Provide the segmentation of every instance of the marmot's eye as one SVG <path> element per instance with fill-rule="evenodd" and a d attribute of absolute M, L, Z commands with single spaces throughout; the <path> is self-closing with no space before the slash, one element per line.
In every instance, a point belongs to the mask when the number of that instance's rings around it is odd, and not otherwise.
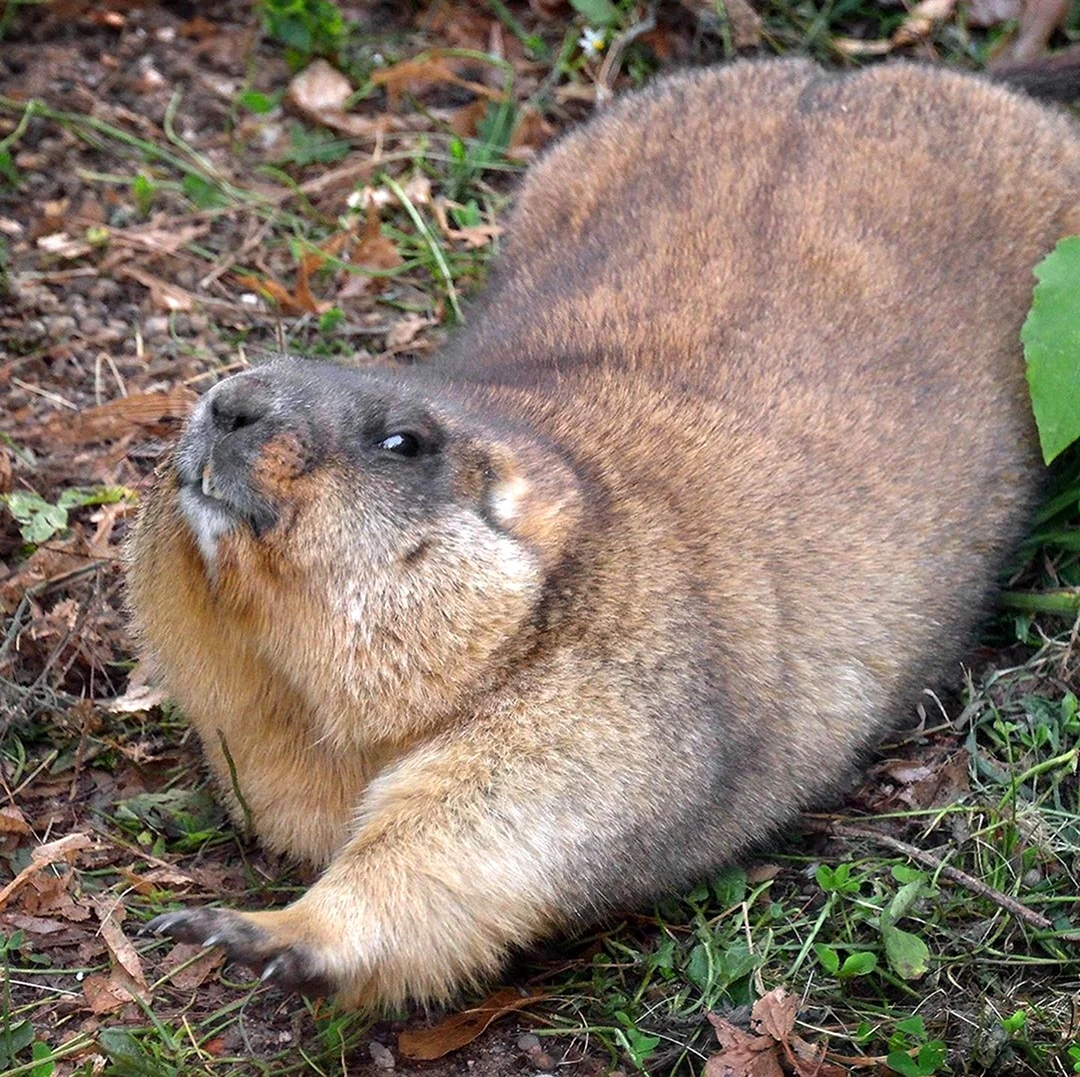
<path fill-rule="evenodd" d="M 418 437 L 413 434 L 405 432 L 392 434 L 377 443 L 377 447 L 383 450 L 407 457 L 414 457 L 419 455 L 421 451 L 421 443 Z"/>

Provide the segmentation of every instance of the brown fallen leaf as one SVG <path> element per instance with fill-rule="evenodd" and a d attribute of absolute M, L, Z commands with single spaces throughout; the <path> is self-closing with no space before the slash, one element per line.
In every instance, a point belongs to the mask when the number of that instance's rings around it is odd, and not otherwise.
<path fill-rule="evenodd" d="M 346 112 L 343 105 L 354 90 L 348 78 L 323 59 L 316 59 L 292 79 L 285 93 L 285 103 L 306 118 L 352 137 L 369 137 L 387 129 L 389 123 L 383 118 L 372 118 Z"/>
<path fill-rule="evenodd" d="M 487 245 L 494 238 L 504 231 L 503 227 L 493 224 L 486 224 L 455 228 L 450 224 L 447 209 L 458 205 L 440 197 L 434 201 L 432 208 L 441 231 L 447 238 L 463 241 L 469 248 L 477 248 Z"/>
<path fill-rule="evenodd" d="M 147 685 L 130 686 L 124 694 L 111 701 L 107 708 L 112 713 L 129 714 L 146 712 L 162 704 L 167 697 L 164 687 L 157 685 Z"/>
<path fill-rule="evenodd" d="M 715 1031 L 721 1050 L 707 1059 L 703 1077 L 784 1077 L 777 1055 L 778 1043 L 769 1036 L 759 1036 L 746 1032 L 717 1015 L 709 1013 L 708 1019 Z"/>
<path fill-rule="evenodd" d="M 132 890 L 145 896 L 163 888 L 189 887 L 198 883 L 191 875 L 172 868 L 157 868 L 140 873 L 129 867 L 120 866 L 116 870 L 125 878 Z"/>
<path fill-rule="evenodd" d="M 28 835 L 33 832 L 26 822 L 23 814 L 17 806 L 1 806 L 0 811 L 0 834 Z"/>
<path fill-rule="evenodd" d="M 104 1015 L 115 1011 L 133 1000 L 131 993 L 106 976 L 98 974 L 89 974 L 83 982 L 83 994 L 90 1011 L 97 1015 Z"/>
<path fill-rule="evenodd" d="M 100 934 L 105 943 L 113 962 L 125 972 L 135 986 L 148 994 L 149 988 L 142 967 L 141 960 L 133 945 L 123 932 L 120 923 L 120 914 L 124 912 L 123 905 L 114 897 L 107 894 L 96 896 L 93 903 L 100 922 Z M 131 986 L 125 983 L 125 987 L 130 991 Z"/>
<path fill-rule="evenodd" d="M 413 342 L 423 329 L 435 323 L 431 320 L 419 314 L 409 313 L 394 323 L 387 333 L 385 340 L 387 350 L 394 350 L 399 349 Z"/>
<path fill-rule="evenodd" d="M 761 42 L 763 24 L 760 16 L 746 0 L 724 0 L 723 5 L 730 26 L 733 46 L 737 49 L 757 47 Z M 704 24 L 711 25 L 718 23 L 717 6 L 712 0 L 681 0 L 683 6 L 698 17 Z"/>
<path fill-rule="evenodd" d="M 198 398 L 194 392 L 181 384 L 165 392 L 134 393 L 103 404 L 81 410 L 75 418 L 59 415 L 40 425 L 31 433 L 31 437 L 52 444 L 89 444 L 102 441 L 114 441 L 133 434 L 164 434 L 188 416 Z"/>
<path fill-rule="evenodd" d="M 751 1024 L 758 1032 L 771 1037 L 781 1044 L 785 1043 L 794 1026 L 798 1010 L 798 999 L 778 986 L 767 993 L 755 1002 L 752 1011 Z"/>
<path fill-rule="evenodd" d="M 135 280 L 149 290 L 152 308 L 161 312 L 189 312 L 194 310 L 197 304 L 197 297 L 183 289 L 167 282 L 141 269 L 131 266 L 119 267 L 118 274 Z"/>
<path fill-rule="evenodd" d="M 529 158 L 550 141 L 556 130 L 536 108 L 525 106 L 520 110 L 512 132 L 507 151 L 508 156 L 519 159 Z"/>
<path fill-rule="evenodd" d="M 210 223 L 206 222 L 183 226 L 158 216 L 150 225 L 136 228 L 109 230 L 110 245 L 130 247 L 153 254 L 174 254 L 195 239 L 209 231 Z"/>
<path fill-rule="evenodd" d="M 453 68 L 449 59 L 438 50 L 431 51 L 375 71 L 371 74 L 371 84 L 385 88 L 390 108 L 395 110 L 399 107 L 402 95 L 407 88 L 419 89 L 429 85 L 449 83 L 467 89 L 481 97 L 499 101 L 503 100 L 504 94 L 483 84 L 463 78 Z"/>
<path fill-rule="evenodd" d="M 432 1028 L 402 1031 L 398 1038 L 398 1051 L 405 1058 L 425 1061 L 439 1058 L 472 1042 L 496 1019 L 536 1002 L 543 997 L 540 993 L 522 994 L 514 988 L 505 988 L 493 994 L 476 1006 L 448 1017 Z"/>
<path fill-rule="evenodd" d="M 952 15 L 956 7 L 957 0 L 921 0 L 918 4 L 911 10 L 901 25 L 893 34 L 890 39 L 894 47 L 902 47 L 923 41 L 933 33 L 937 26 Z"/>
<path fill-rule="evenodd" d="M 74 260 L 89 254 L 93 249 L 92 245 L 84 240 L 73 238 L 65 232 L 54 232 L 37 239 L 37 246 L 42 250 L 57 257 L 68 260 Z"/>
<path fill-rule="evenodd" d="M 197 944 L 176 944 L 163 958 L 158 970 L 161 975 L 170 975 L 170 983 L 175 987 L 185 990 L 193 990 L 201 986 L 212 972 L 224 964 L 225 954 L 217 948 L 208 950 Z"/>
<path fill-rule="evenodd" d="M 74 833 L 40 846 L 31 851 L 31 863 L 0 890 L 0 909 L 4 908 L 11 896 L 39 871 L 52 864 L 62 862 L 72 863 L 79 851 L 93 845 L 88 834 Z"/>

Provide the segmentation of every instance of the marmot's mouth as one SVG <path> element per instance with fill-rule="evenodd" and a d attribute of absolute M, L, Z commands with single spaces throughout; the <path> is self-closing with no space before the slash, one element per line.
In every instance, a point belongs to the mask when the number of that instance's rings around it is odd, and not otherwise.
<path fill-rule="evenodd" d="M 206 494 L 201 484 L 180 483 L 177 500 L 182 515 L 196 541 L 201 555 L 208 568 L 215 566 L 218 543 L 222 536 L 240 526 L 242 520 L 222 498 Z"/>

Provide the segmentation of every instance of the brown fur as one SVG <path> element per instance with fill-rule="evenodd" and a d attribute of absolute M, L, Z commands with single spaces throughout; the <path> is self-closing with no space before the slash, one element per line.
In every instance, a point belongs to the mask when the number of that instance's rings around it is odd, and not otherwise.
<path fill-rule="evenodd" d="M 1080 229 L 1080 142 L 1069 120 L 979 79 L 904 65 L 840 77 L 788 60 L 680 75 L 624 100 L 556 146 L 523 183 L 508 253 L 488 294 L 445 357 L 425 368 L 344 370 L 294 360 L 244 374 L 216 386 L 146 506 L 134 544 L 132 593 L 142 636 L 195 727 L 231 804 L 224 735 L 258 834 L 268 846 L 329 866 L 319 881 L 288 909 L 251 914 L 206 908 L 171 914 L 158 926 L 182 938 L 214 941 L 286 983 L 329 988 L 351 1005 L 435 997 L 494 972 L 511 946 L 692 881 L 735 855 L 841 780 L 866 747 L 958 660 L 1038 497 L 1041 472 L 1017 335 L 1031 299 L 1032 268 L 1062 235 Z M 207 491 L 244 522 L 197 542 L 188 521 L 216 509 L 193 491 L 208 460 Z M 406 460 L 376 446 L 403 423 L 425 438 L 426 454 Z M 200 507 L 185 517 L 177 501 L 182 483 Z"/>

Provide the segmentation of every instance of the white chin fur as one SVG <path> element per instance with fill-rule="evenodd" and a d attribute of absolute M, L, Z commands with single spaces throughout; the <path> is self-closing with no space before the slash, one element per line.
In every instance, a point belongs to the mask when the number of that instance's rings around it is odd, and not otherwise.
<path fill-rule="evenodd" d="M 225 534 L 232 530 L 236 525 L 236 520 L 228 511 L 202 496 L 189 487 L 182 487 L 179 492 L 179 505 L 183 516 L 196 540 L 199 551 L 208 569 L 214 569 L 218 540 Z"/>

